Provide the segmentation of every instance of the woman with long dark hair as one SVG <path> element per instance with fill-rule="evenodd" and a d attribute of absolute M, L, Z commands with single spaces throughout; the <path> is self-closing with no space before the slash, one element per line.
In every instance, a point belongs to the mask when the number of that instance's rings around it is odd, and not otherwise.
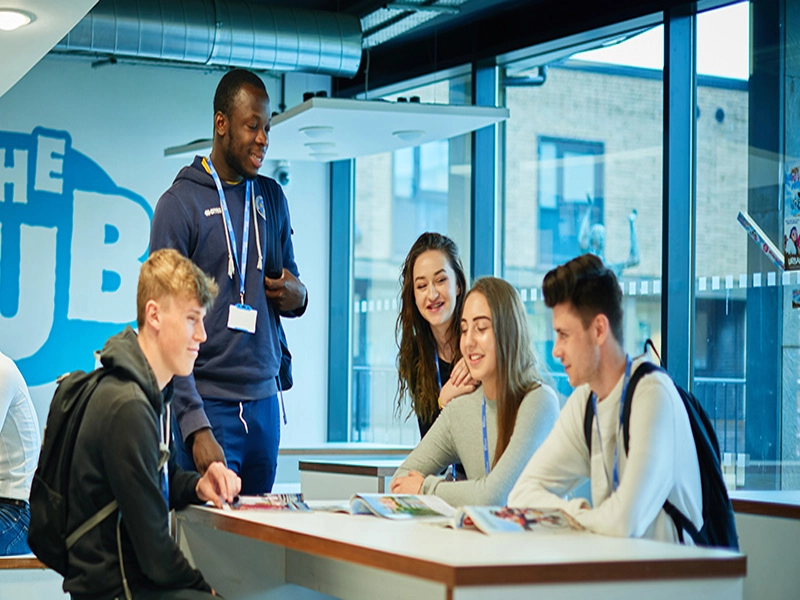
<path fill-rule="evenodd" d="M 473 380 L 480 382 L 480 388 L 447 406 L 425 436 L 396 472 L 390 484 L 392 493 L 436 494 L 455 506 L 470 504 L 502 505 L 527 462 L 551 430 L 559 414 L 559 402 L 553 388 L 546 384 L 532 347 L 524 308 L 516 290 L 501 278 L 485 277 L 477 280 L 466 297 L 460 321 L 460 350 Z M 438 475 L 444 466 L 459 461 L 466 471 L 467 481 L 446 481 Z"/>
<path fill-rule="evenodd" d="M 421 437 L 425 435 L 441 411 L 453 398 L 474 391 L 475 385 L 460 355 L 459 346 L 460 329 L 459 320 L 467 287 L 466 279 L 456 244 L 449 238 L 438 233 L 426 232 L 419 236 L 411 248 L 402 266 L 400 280 L 401 286 L 400 309 L 396 326 L 396 337 L 399 350 L 397 362 L 398 372 L 398 413 L 403 411 L 406 398 L 410 398 L 411 407 L 417 418 Z"/>

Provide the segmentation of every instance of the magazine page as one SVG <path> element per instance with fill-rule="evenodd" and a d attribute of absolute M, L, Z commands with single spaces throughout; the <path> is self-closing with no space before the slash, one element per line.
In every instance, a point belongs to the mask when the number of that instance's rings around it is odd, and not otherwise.
<path fill-rule="evenodd" d="M 487 534 L 510 532 L 572 530 L 580 530 L 584 529 L 572 516 L 560 509 L 513 508 L 496 506 L 469 506 L 461 508 L 456 518 L 456 527 L 468 527 L 473 526 Z"/>
<path fill-rule="evenodd" d="M 350 500 L 306 500 L 305 502 L 312 511 L 350 514 Z"/>
<path fill-rule="evenodd" d="M 234 510 L 281 510 L 304 511 L 310 511 L 309 507 L 304 501 L 301 493 L 270 493 L 272 494 L 254 495 L 239 495 L 229 507 Z"/>
<path fill-rule="evenodd" d="M 429 519 L 442 518 L 452 519 L 455 515 L 455 509 L 439 497 L 431 495 L 420 495 L 400 494 L 402 495 L 361 493 L 353 496 L 350 503 L 352 514 L 372 514 L 392 519 L 408 519 L 425 518 Z"/>

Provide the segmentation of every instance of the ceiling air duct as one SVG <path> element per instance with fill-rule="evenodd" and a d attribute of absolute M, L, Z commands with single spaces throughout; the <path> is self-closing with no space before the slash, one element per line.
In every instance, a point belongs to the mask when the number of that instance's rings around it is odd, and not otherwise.
<path fill-rule="evenodd" d="M 163 3 L 156 0 L 100 0 L 93 10 L 87 14 L 52 51 L 59 52 L 76 52 L 107 56 L 179 62 L 215 66 L 225 66 L 275 71 L 294 71 L 351 77 L 358 71 L 362 53 L 362 33 L 358 18 L 338 13 L 274 7 L 252 2 L 228 0 L 173 0 Z"/>

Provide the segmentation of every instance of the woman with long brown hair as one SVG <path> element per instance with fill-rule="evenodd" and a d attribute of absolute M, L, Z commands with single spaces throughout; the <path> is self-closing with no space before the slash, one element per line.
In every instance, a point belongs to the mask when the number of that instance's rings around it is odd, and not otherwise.
<path fill-rule="evenodd" d="M 460 326 L 459 321 L 467 284 L 456 244 L 449 238 L 438 233 L 426 232 L 419 236 L 411 248 L 402 266 L 400 280 L 401 286 L 400 309 L 396 326 L 396 337 L 399 349 L 397 362 L 398 370 L 398 413 L 402 411 L 407 397 L 417 418 L 421 437 L 427 433 L 443 407 L 455 397 L 474 391 L 475 387 L 459 351 Z"/>
<path fill-rule="evenodd" d="M 501 278 L 485 277 L 477 280 L 466 297 L 460 321 L 460 349 L 472 378 L 481 383 L 478 389 L 446 407 L 425 437 L 399 468 L 389 485 L 393 493 L 436 494 L 455 506 L 469 504 L 502 505 L 527 462 L 551 430 L 559 414 L 559 403 L 554 389 L 545 383 L 532 347 L 524 308 L 516 290 Z M 467 474 L 467 481 L 446 481 L 437 475 L 447 464 L 461 462 Z"/>

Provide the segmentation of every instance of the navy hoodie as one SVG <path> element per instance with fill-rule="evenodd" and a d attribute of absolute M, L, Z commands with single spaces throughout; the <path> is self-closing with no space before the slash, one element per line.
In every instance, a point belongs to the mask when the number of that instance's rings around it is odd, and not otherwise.
<path fill-rule="evenodd" d="M 215 182 L 203 164 L 203 157 L 197 156 L 191 165 L 181 169 L 171 187 L 160 198 L 155 208 L 150 239 L 151 252 L 165 247 L 174 248 L 189 258 L 217 282 L 221 291 L 204 321 L 209 339 L 201 346 L 192 377 L 174 377 L 175 396 L 173 406 L 184 438 L 209 424 L 204 412 L 201 396 L 233 401 L 261 399 L 277 393 L 277 381 L 281 358 L 275 310 L 266 298 L 263 279 L 265 272 L 285 268 L 299 278 L 291 237 L 292 232 L 287 201 L 280 185 L 274 179 L 258 176 L 253 182 L 256 200 L 257 218 L 253 219 L 251 208 L 249 241 L 244 302 L 257 311 L 256 330 L 254 334 L 228 329 L 229 306 L 239 302 L 240 279 L 236 269 L 232 278 L 228 276 L 228 255 L 225 223 Z M 246 183 L 242 181 L 236 184 L 222 183 L 236 241 L 236 255 L 241 259 L 242 234 Z M 258 230 L 264 269 L 258 270 L 259 253 L 256 226 Z M 303 307 L 285 316 L 299 316 L 306 309 Z"/>

